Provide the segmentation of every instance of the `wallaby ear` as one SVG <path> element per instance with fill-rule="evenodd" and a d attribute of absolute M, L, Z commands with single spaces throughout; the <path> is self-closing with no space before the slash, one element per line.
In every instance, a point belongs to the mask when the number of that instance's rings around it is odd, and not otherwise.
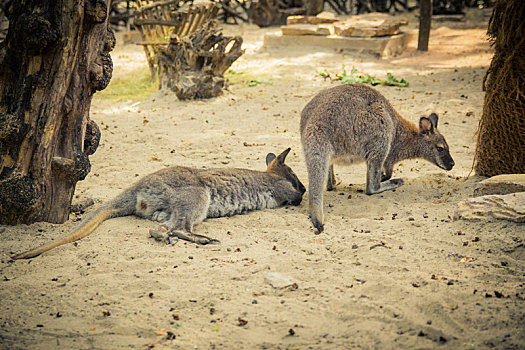
<path fill-rule="evenodd" d="M 429 118 L 425 117 L 421 117 L 419 123 L 419 129 L 420 133 L 425 134 L 429 134 L 433 132 L 433 125 Z"/>
<path fill-rule="evenodd" d="M 429 115 L 429 119 L 432 124 L 434 128 L 437 128 L 438 122 L 438 115 L 436 113 L 432 113 Z"/>
<path fill-rule="evenodd" d="M 266 157 L 266 165 L 268 166 L 276 157 L 277 156 L 273 153 L 268 153 Z"/>
<path fill-rule="evenodd" d="M 280 154 L 277 158 L 279 164 L 284 164 L 285 159 L 290 151 L 291 149 L 292 148 L 288 148 Z"/>

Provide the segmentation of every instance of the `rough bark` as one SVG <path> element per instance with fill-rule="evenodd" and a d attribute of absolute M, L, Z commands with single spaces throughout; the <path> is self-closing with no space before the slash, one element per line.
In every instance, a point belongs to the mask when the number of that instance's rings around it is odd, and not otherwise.
<path fill-rule="evenodd" d="M 312 16 L 314 16 L 322 12 L 324 8 L 324 0 L 305 0 L 305 15 Z"/>
<path fill-rule="evenodd" d="M 420 0 L 420 20 L 419 25 L 418 48 L 419 51 L 428 51 L 429 38 L 430 34 L 432 15 L 432 0 Z"/>
<path fill-rule="evenodd" d="M 55 1 L 33 0 L 12 1 L 6 13 L 10 23 L 6 40 L 0 44 L 0 224 L 16 224 L 43 221 L 61 223 L 67 220 L 76 183 L 86 177 L 90 170 L 89 155 L 95 152 L 100 138 L 100 131 L 94 122 L 89 119 L 89 110 L 93 93 L 103 89 L 108 85 L 112 74 L 112 62 L 109 53 L 115 45 L 115 36 L 108 25 L 107 0 Z"/>
<path fill-rule="evenodd" d="M 483 89 L 486 93 L 484 101 L 483 112 L 478 128 L 478 136 L 475 157 L 475 170 L 477 174 L 484 176 L 492 176 L 502 174 L 525 174 L 525 21 L 525 0 L 498 0 L 490 19 L 487 33 L 491 39 L 494 50 L 494 55 L 483 82 Z"/>

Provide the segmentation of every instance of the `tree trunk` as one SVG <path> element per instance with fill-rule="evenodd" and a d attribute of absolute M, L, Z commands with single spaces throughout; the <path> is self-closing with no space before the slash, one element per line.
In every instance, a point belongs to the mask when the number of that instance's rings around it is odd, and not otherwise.
<path fill-rule="evenodd" d="M 475 159 L 475 169 L 478 174 L 484 176 L 493 176 L 501 174 L 525 174 L 525 25 L 523 20 L 525 16 L 525 0 L 498 0 L 492 14 L 487 33 L 491 39 L 494 49 L 494 55 L 483 82 L 483 89 L 486 93 L 484 101 L 483 112 L 478 128 L 478 135 Z"/>
<path fill-rule="evenodd" d="M 315 16 L 324 10 L 324 0 L 305 0 L 305 8 L 306 10 L 305 15 L 311 16 Z"/>
<path fill-rule="evenodd" d="M 43 221 L 61 223 L 67 220 L 76 182 L 84 179 L 90 170 L 89 155 L 95 152 L 100 138 L 100 132 L 97 126 L 88 116 L 93 93 L 106 87 L 112 76 L 112 62 L 109 53 L 115 45 L 115 38 L 107 19 L 107 0 L 52 1 L 34 0 L 19 0 L 11 2 L 6 12 L 10 23 L 6 40 L 0 43 L 0 224 L 16 224 Z"/>
<path fill-rule="evenodd" d="M 428 51 L 429 38 L 430 34 L 432 15 L 432 0 L 420 0 L 420 20 L 419 25 L 418 48 L 419 51 Z"/>
<path fill-rule="evenodd" d="M 252 1 L 250 6 L 251 20 L 260 27 L 265 27 L 278 25 L 285 24 L 286 20 L 286 15 L 280 11 L 279 0 L 259 0 L 257 1 Z"/>

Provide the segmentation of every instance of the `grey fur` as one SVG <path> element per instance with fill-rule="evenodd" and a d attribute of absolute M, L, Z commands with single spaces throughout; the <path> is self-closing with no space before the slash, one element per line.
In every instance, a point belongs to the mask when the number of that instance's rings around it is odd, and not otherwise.
<path fill-rule="evenodd" d="M 169 231 L 184 231 L 188 234 L 176 233 L 176 237 L 185 237 L 192 241 L 204 244 L 214 241 L 203 236 L 192 234 L 193 227 L 207 218 L 230 216 L 254 210 L 276 208 L 285 204 L 299 205 L 306 189 L 291 169 L 284 162 L 290 150 L 289 148 L 278 156 L 271 153 L 267 156 L 267 171 L 259 171 L 244 169 L 198 169 L 180 166 L 163 169 L 146 176 L 114 199 L 90 213 L 78 228 L 69 235 L 60 240 L 14 257 L 16 259 L 33 257 L 57 246 L 75 241 L 88 235 L 101 223 L 108 218 L 133 215 L 160 222 Z"/>
<path fill-rule="evenodd" d="M 454 162 L 450 155 L 448 145 L 437 129 L 438 117 L 434 112 L 428 117 L 420 117 L 419 128 L 402 118 L 394 109 L 387 99 L 374 89 L 365 85 L 357 84 L 347 84 L 324 90 L 315 96 L 304 108 L 301 115 L 300 129 L 309 179 L 309 211 L 314 227 L 320 232 L 324 231 L 323 190 L 325 183 L 330 191 L 335 186 L 335 177 L 333 173 L 333 164 L 350 164 L 362 161 L 367 161 L 367 176 L 366 193 L 370 195 L 399 187 L 404 183 L 401 179 L 391 179 L 394 164 L 404 159 L 413 158 L 423 158 L 446 170 L 452 169 Z"/>

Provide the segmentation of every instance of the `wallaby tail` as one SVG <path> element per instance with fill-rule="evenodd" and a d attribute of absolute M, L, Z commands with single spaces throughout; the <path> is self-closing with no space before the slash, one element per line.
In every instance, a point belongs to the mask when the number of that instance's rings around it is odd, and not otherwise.
<path fill-rule="evenodd" d="M 12 256 L 12 259 L 26 259 L 35 257 L 45 252 L 62 245 L 76 241 L 87 236 L 93 232 L 101 223 L 110 218 L 124 216 L 133 214 L 133 209 L 134 203 L 130 203 L 129 193 L 125 193 L 114 200 L 100 207 L 89 213 L 80 225 L 70 234 L 56 241 L 26 252 Z"/>

